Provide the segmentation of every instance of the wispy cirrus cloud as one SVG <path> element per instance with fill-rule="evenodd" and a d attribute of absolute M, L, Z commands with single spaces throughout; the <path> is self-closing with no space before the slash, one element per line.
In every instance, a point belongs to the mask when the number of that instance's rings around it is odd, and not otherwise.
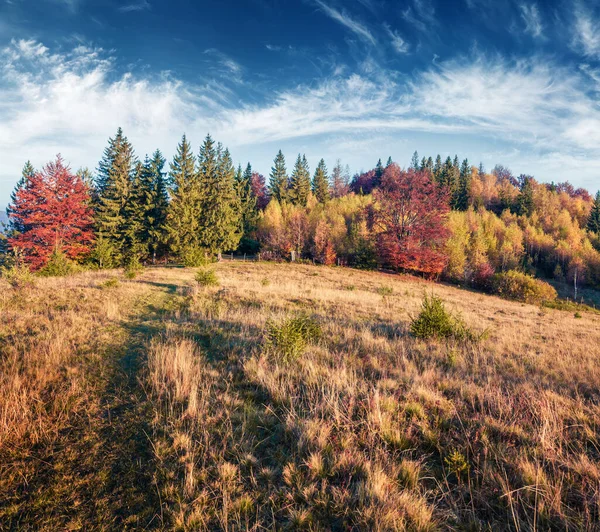
<path fill-rule="evenodd" d="M 104 145 L 120 124 L 141 154 L 161 147 L 169 157 L 183 132 L 200 140 L 208 130 L 235 150 L 252 152 L 269 143 L 302 142 L 323 143 L 323 139 L 384 138 L 422 132 L 438 135 L 454 134 L 472 135 L 516 147 L 531 154 L 552 154 L 553 161 L 585 160 L 586 164 L 573 165 L 581 184 L 593 177 L 600 162 L 600 112 L 589 89 L 597 85 L 587 72 L 560 67 L 547 58 L 511 61 L 496 57 L 474 56 L 439 62 L 409 76 L 401 77 L 377 64 L 361 74 L 346 68 L 324 76 L 321 80 L 266 95 L 257 104 L 241 100 L 231 76 L 221 76 L 218 71 L 202 84 L 185 83 L 167 74 L 151 76 L 120 71 L 117 60 L 101 49 L 82 45 L 58 54 L 37 41 L 14 41 L 0 52 L 0 158 L 3 162 L 1 181 L 15 183 L 23 162 L 29 158 L 38 166 L 60 152 L 75 165 L 95 166 Z M 228 63 L 227 58 L 213 50 L 205 55 L 229 73 L 244 68 L 236 62 Z M 571 177 L 567 175 L 550 177 L 557 180 Z M 3 186 L 6 195 L 11 186 Z"/>
<path fill-rule="evenodd" d="M 151 9 L 151 4 L 146 0 L 142 0 L 135 2 L 126 4 L 118 8 L 118 11 L 125 13 L 132 12 L 142 11 Z"/>
<path fill-rule="evenodd" d="M 395 51 L 400 54 L 405 54 L 409 52 L 409 45 L 400 35 L 396 30 L 392 30 L 389 25 L 385 24 L 384 23 L 384 27 L 390 39 L 390 43 Z"/>
<path fill-rule="evenodd" d="M 361 39 L 373 45 L 376 45 L 376 39 L 366 25 L 360 22 L 356 19 L 350 16 L 344 9 L 340 10 L 327 4 L 321 0 L 315 0 L 315 4 L 328 16 L 348 29 Z"/>
<path fill-rule="evenodd" d="M 543 37 L 543 26 L 539 9 L 536 4 L 520 4 L 519 7 L 521 13 L 521 17 L 525 24 L 525 31 L 534 37 L 539 38 Z"/>
<path fill-rule="evenodd" d="M 572 45 L 578 51 L 589 57 L 600 58 L 600 24 L 598 20 L 595 20 L 593 14 L 580 2 L 575 4 L 574 15 L 574 26 L 572 31 L 573 37 Z"/>

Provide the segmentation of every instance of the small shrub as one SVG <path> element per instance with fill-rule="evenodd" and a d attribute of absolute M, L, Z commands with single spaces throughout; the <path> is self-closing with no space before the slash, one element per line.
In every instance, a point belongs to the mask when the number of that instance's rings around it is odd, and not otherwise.
<path fill-rule="evenodd" d="M 143 267 L 136 257 L 128 262 L 124 270 L 124 274 L 126 279 L 133 280 L 143 271 Z"/>
<path fill-rule="evenodd" d="M 180 259 L 184 266 L 189 267 L 193 267 L 206 266 L 210 261 L 208 254 L 205 249 L 197 247 L 191 246 L 184 250 L 180 255 Z"/>
<path fill-rule="evenodd" d="M 214 270 L 210 269 L 201 269 L 196 273 L 195 278 L 196 281 L 199 285 L 204 287 L 217 286 L 219 285 L 219 281 L 217 276 Z"/>
<path fill-rule="evenodd" d="M 0 276 L 6 280 L 13 288 L 25 288 L 35 286 L 35 277 L 34 275 L 25 264 L 11 264 L 13 265 L 0 267 Z"/>
<path fill-rule="evenodd" d="M 477 335 L 467 326 L 459 315 L 456 316 L 446 310 L 444 303 L 439 297 L 432 295 L 429 297 L 425 294 L 422 304 L 422 309 L 420 313 L 416 318 L 412 320 L 410 328 L 411 332 L 415 337 L 423 339 L 436 338 L 452 338 L 458 340 L 462 340 L 475 341 L 483 338 L 485 333 Z"/>
<path fill-rule="evenodd" d="M 295 317 L 289 317 L 279 322 L 268 321 L 266 329 L 266 346 L 268 351 L 273 353 L 280 357 L 284 362 L 288 362 L 298 359 L 302 354 L 308 344 L 316 342 L 321 338 L 322 334 L 320 324 L 313 318 L 306 316 L 299 316 Z"/>
<path fill-rule="evenodd" d="M 389 286 L 381 286 L 377 288 L 377 293 L 383 297 L 390 296 L 393 294 L 393 288 Z"/>
<path fill-rule="evenodd" d="M 449 472 L 453 474 L 460 480 L 461 476 L 469 470 L 469 464 L 465 456 L 461 452 L 457 450 L 453 450 L 444 460 Z"/>
<path fill-rule="evenodd" d="M 579 319 L 583 318 L 582 317 L 581 313 L 577 312 L 575 312 L 574 317 L 574 318 Z"/>
<path fill-rule="evenodd" d="M 347 285 L 343 288 L 346 290 L 350 291 L 354 291 L 356 289 L 355 285 L 349 284 L 351 285 Z"/>
<path fill-rule="evenodd" d="M 557 300 L 557 291 L 549 284 L 524 273 L 513 270 L 494 275 L 492 284 L 494 292 L 503 297 L 534 304 Z"/>
<path fill-rule="evenodd" d="M 114 288 L 118 286 L 119 286 L 119 282 L 117 278 L 113 277 L 108 279 L 101 285 L 104 288 L 109 288 L 107 289 Z"/>
<path fill-rule="evenodd" d="M 60 251 L 54 251 L 49 260 L 44 267 L 39 270 L 39 275 L 46 277 L 62 277 L 71 275 L 81 271 L 81 267 L 70 260 L 68 258 L 65 254 Z"/>
<path fill-rule="evenodd" d="M 261 285 L 264 286 L 269 286 L 270 284 L 270 280 L 267 278 L 263 278 L 261 281 Z"/>

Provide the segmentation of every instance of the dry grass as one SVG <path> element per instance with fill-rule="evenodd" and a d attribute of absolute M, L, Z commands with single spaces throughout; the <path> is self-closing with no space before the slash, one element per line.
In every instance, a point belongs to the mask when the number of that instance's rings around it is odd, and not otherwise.
<path fill-rule="evenodd" d="M 150 297 L 155 315 L 145 326 L 143 349 L 136 351 L 141 365 L 132 376 L 145 392 L 137 397 L 149 422 L 147 435 L 152 457 L 143 464 L 157 500 L 149 501 L 145 527 L 222 530 L 263 530 L 286 527 L 297 530 L 433 530 L 441 528 L 506 529 L 594 529 L 600 517 L 599 427 L 600 423 L 600 316 L 586 313 L 578 320 L 572 313 L 539 308 L 405 277 L 332 268 L 291 265 L 226 263 L 217 266 L 220 285 L 198 289 L 192 269 L 151 269 L 135 281 L 98 289 L 111 275 L 86 274 L 40 288 L 28 305 L 8 290 L 0 298 L 0 309 L 11 316 L 17 347 L 3 339 L 10 327 L 2 329 L 3 381 L 12 401 L 2 399 L 2 442 L 58 440 L 72 409 L 48 408 L 48 389 L 55 398 L 49 404 L 79 404 L 78 411 L 103 400 L 104 391 L 91 389 L 89 372 L 69 378 L 75 352 L 92 353 L 90 329 L 104 330 L 116 321 L 124 331 L 139 311 L 133 301 Z M 433 291 L 474 330 L 489 330 L 489 337 L 478 344 L 449 340 L 417 340 L 409 334 L 411 320 L 419 311 L 424 293 Z M 268 326 L 293 316 L 309 316 L 321 325 L 320 341 L 306 344 L 298 359 L 284 361 L 269 354 Z M 118 341 L 110 333 L 96 340 L 97 345 L 113 345 Z M 18 510 L 36 514 L 35 506 L 21 505 Z M 65 308 L 49 317 L 58 300 Z"/>

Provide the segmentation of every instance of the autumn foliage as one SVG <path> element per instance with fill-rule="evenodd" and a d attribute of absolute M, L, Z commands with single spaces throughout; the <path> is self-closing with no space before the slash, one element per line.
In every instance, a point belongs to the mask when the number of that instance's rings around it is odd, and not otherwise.
<path fill-rule="evenodd" d="M 436 187 L 425 172 L 403 171 L 395 163 L 385 169 L 380 188 L 374 191 L 375 204 L 373 208 L 373 224 L 376 235 L 377 250 L 382 265 L 391 269 L 420 272 L 433 276 L 441 274 L 448 261 L 444 246 L 449 234 L 446 224 L 446 216 L 449 211 L 448 197 L 443 188 Z"/>
<path fill-rule="evenodd" d="M 72 173 L 59 154 L 56 161 L 48 164 L 40 171 L 31 176 L 26 186 L 17 191 L 10 215 L 12 221 L 16 222 L 26 230 L 9 238 L 9 245 L 14 249 L 21 249 L 32 269 L 39 269 L 47 263 L 53 253 L 62 253 L 71 259 L 77 259 L 89 252 L 93 239 L 92 225 L 93 218 L 88 187 L 79 176 Z"/>

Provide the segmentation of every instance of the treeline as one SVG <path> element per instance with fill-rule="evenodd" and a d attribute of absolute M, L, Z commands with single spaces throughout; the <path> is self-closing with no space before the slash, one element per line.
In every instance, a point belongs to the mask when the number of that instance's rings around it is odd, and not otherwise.
<path fill-rule="evenodd" d="M 230 152 L 207 135 L 197 155 L 184 135 L 168 168 L 160 150 L 140 161 L 120 128 L 107 146 L 94 176 L 86 169 L 73 174 L 59 158 L 37 173 L 28 163 L 9 203 L 9 232 L 3 249 L 21 257 L 34 269 L 42 269 L 59 256 L 103 268 L 170 260 L 192 266 L 201 264 L 223 252 L 257 253 L 278 260 L 309 260 L 320 263 L 409 271 L 489 289 L 495 274 L 511 270 L 600 287 L 600 192 L 594 199 L 584 189 L 575 189 L 569 183 L 541 184 L 528 175 L 515 176 L 501 165 L 488 172 L 456 157 L 419 158 L 416 152 L 408 169 L 403 170 L 389 158 L 385 167 L 381 161 L 371 170 L 353 176 L 338 162 L 330 173 L 323 159 L 312 174 L 305 156 L 299 154 L 290 173 L 281 150 L 275 158 L 268 181 L 248 165 L 235 167 Z"/>

